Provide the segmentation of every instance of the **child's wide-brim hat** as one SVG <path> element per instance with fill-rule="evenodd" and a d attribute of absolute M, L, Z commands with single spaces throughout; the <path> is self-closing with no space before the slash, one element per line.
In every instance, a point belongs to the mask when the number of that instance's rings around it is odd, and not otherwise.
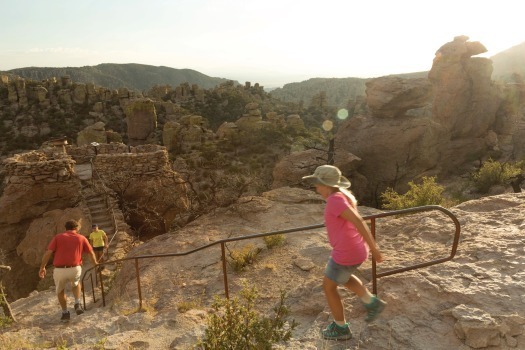
<path fill-rule="evenodd" d="M 347 178 L 342 175 L 340 170 L 337 167 L 329 165 L 323 165 L 316 168 L 315 172 L 311 175 L 305 176 L 302 179 L 307 181 L 313 184 L 322 184 L 331 187 L 344 188 L 348 188 L 351 186 L 351 182 Z"/>

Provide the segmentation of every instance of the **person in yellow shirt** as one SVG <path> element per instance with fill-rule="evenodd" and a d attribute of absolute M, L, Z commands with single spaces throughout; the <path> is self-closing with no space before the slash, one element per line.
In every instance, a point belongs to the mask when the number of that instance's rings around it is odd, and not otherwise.
<path fill-rule="evenodd" d="M 107 252 L 108 248 L 108 239 L 106 234 L 103 230 L 99 229 L 97 224 L 92 224 L 92 231 L 89 236 L 89 240 L 92 246 L 99 264 L 103 262 L 104 250 Z"/>

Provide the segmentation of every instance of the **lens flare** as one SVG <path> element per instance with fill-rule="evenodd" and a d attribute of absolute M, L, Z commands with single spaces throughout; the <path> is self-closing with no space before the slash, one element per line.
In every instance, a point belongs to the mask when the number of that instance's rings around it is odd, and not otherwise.
<path fill-rule="evenodd" d="M 333 122 L 329 120 L 325 120 L 322 125 L 322 127 L 325 131 L 329 131 L 332 130 L 333 126 Z"/>
<path fill-rule="evenodd" d="M 345 120 L 348 116 L 349 115 L 348 110 L 343 108 L 343 109 L 338 110 L 337 115 L 337 117 L 341 120 Z"/>

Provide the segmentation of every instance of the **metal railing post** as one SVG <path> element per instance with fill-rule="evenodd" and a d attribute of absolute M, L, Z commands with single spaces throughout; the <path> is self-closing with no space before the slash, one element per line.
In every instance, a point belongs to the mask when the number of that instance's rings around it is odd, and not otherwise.
<path fill-rule="evenodd" d="M 223 242 L 221 242 L 221 252 L 222 258 L 221 256 L 222 262 L 223 274 L 223 278 L 225 291 L 225 295 L 228 300 L 229 298 L 228 280 L 227 275 L 227 268 L 225 250 L 225 243 Z"/>
<path fill-rule="evenodd" d="M 105 306 L 105 295 L 103 282 L 101 270 L 99 272 L 98 270 L 100 269 L 96 268 L 95 269 L 95 277 L 98 272 L 100 275 L 101 294 L 102 296 L 103 306 Z"/>
<path fill-rule="evenodd" d="M 140 281 L 140 275 L 139 271 L 138 258 L 135 258 L 135 268 L 137 280 L 137 284 L 139 299 L 139 310 L 142 310 L 142 297 Z"/>
<path fill-rule="evenodd" d="M 374 257 L 372 255 L 372 272 L 373 294 L 377 295 L 377 270 L 376 261 Z M 370 228 L 372 236 L 375 240 L 376 237 L 375 232 L 376 231 L 375 218 L 371 218 Z"/>

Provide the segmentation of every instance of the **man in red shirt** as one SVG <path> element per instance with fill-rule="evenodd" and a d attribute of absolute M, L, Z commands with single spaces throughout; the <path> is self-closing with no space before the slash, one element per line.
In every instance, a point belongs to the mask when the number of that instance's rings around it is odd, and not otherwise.
<path fill-rule="evenodd" d="M 67 308 L 65 289 L 67 283 L 70 282 L 72 286 L 72 292 L 75 298 L 75 303 L 74 307 L 77 315 L 81 315 L 84 311 L 80 304 L 80 296 L 81 290 L 80 279 L 82 271 L 82 253 L 88 253 L 93 265 L 97 265 L 97 259 L 86 237 L 78 233 L 79 223 L 73 219 L 65 223 L 66 232 L 54 236 L 48 246 L 46 251 L 43 256 L 39 272 L 40 278 L 44 278 L 46 274 L 46 266 L 51 256 L 54 254 L 53 262 L 54 268 L 53 276 L 56 288 L 58 300 L 62 309 L 62 315 L 61 320 L 66 323 L 70 318 L 70 314 Z"/>

